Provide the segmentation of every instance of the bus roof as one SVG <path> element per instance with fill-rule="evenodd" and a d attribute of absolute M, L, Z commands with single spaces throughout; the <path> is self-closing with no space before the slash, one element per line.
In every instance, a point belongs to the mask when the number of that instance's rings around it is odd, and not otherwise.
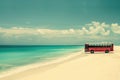
<path fill-rule="evenodd" d="M 110 42 L 101 42 L 99 43 L 85 43 L 88 44 L 90 46 L 110 46 L 114 43 Z"/>

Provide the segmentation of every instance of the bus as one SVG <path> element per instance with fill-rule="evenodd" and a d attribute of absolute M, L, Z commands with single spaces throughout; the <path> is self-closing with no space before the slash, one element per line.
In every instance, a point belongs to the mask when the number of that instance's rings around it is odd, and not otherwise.
<path fill-rule="evenodd" d="M 102 52 L 109 53 L 109 52 L 114 50 L 113 47 L 114 49 L 114 44 L 112 43 L 89 43 L 91 44 L 87 43 L 85 45 L 85 52 L 90 52 L 91 53 L 98 52 Z"/>

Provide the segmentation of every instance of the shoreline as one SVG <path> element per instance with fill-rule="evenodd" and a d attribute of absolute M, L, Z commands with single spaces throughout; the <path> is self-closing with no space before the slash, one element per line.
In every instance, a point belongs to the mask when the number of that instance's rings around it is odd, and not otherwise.
<path fill-rule="evenodd" d="M 80 80 L 113 80 L 119 80 L 120 78 L 120 68 L 119 70 L 120 64 L 120 46 L 115 46 L 114 48 L 114 52 L 109 54 L 102 53 L 90 54 L 85 54 L 83 50 L 79 52 L 77 52 L 73 54 L 65 56 L 56 60 L 52 61 L 49 63 L 37 64 L 32 65 L 21 68 L 16 71 L 18 72 L 12 72 L 15 74 L 8 75 L 1 77 L 0 76 L 0 80 L 33 80 L 63 80 L 61 79 L 70 80 L 75 80 L 73 79 Z"/>
<path fill-rule="evenodd" d="M 28 71 L 32 69 L 41 68 L 53 65 L 58 65 L 64 62 L 68 61 L 73 58 L 77 56 L 82 54 L 83 53 L 83 49 L 82 49 L 78 52 L 73 52 L 70 54 L 64 55 L 60 57 L 57 57 L 53 60 L 43 62 L 45 61 L 41 62 L 40 62 L 29 64 L 27 65 L 14 68 L 11 69 L 4 72 L 0 73 L 0 80 L 3 78 L 17 74 L 21 73 L 25 71 Z"/>

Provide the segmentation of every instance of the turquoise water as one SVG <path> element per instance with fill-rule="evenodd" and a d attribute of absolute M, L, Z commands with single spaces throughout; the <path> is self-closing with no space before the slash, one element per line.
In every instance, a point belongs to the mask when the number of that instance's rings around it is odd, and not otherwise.
<path fill-rule="evenodd" d="M 49 61 L 61 56 L 70 54 L 77 51 L 79 51 L 85 46 L 77 46 L 73 45 L 75 46 L 71 45 L 73 46 L 0 46 L 0 72 L 2 72 L 6 70 L 8 70 L 12 68 L 25 65 L 33 63 L 41 62 L 45 61 Z"/>

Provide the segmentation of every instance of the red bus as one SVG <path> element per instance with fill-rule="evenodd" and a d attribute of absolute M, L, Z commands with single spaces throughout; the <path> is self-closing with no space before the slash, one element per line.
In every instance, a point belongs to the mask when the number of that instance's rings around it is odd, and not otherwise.
<path fill-rule="evenodd" d="M 96 43 L 98 44 L 85 44 L 85 52 L 90 52 L 91 53 L 98 52 L 102 52 L 109 53 L 109 52 L 114 50 L 113 47 L 114 47 L 113 43 L 105 43 L 107 44 L 103 43 L 98 43 L 100 44 Z"/>

